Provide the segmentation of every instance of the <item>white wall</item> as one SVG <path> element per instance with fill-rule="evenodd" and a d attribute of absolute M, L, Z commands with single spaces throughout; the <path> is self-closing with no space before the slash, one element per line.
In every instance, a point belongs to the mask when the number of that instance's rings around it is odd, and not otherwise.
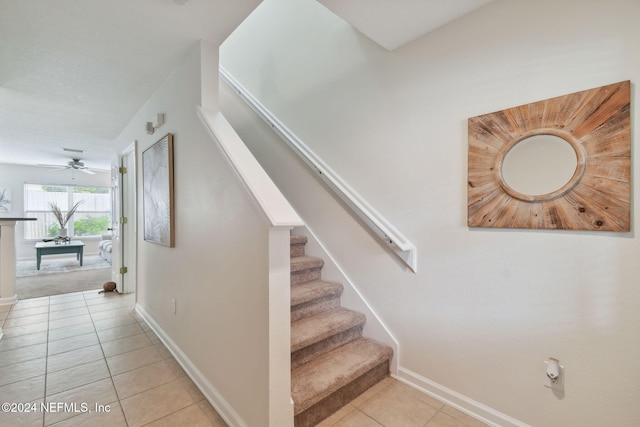
<path fill-rule="evenodd" d="M 196 105 L 215 105 L 218 95 L 201 91 L 201 78 L 215 79 L 217 75 L 217 48 L 203 44 L 194 50 L 132 120 L 117 139 L 123 148 L 133 140 L 138 140 L 138 170 L 142 171 L 142 152 L 170 131 L 174 137 L 175 247 L 171 248 L 145 241 L 143 231 L 142 178 L 138 178 L 138 258 L 137 303 L 162 333 L 202 376 L 195 380 L 212 387 L 210 396 L 233 425 L 264 426 L 268 417 L 268 258 L 269 229 L 266 222 L 206 132 L 196 113 Z M 164 113 L 167 122 L 152 135 L 145 134 L 145 123 L 157 113 Z M 176 298 L 176 313 L 172 314 L 171 301 Z"/>
<path fill-rule="evenodd" d="M 469 117 L 615 82 L 630 79 L 635 102 L 640 74 L 640 29 L 636 21 L 640 13 L 640 2 L 628 0 L 496 1 L 397 50 L 386 52 L 312 0 L 266 0 L 221 47 L 221 64 L 371 204 L 419 248 L 418 274 L 412 274 L 356 222 L 275 136 L 227 88 L 221 88 L 221 109 L 309 226 L 313 229 L 399 340 L 401 377 L 437 392 L 441 385 L 529 425 L 564 426 L 639 425 L 640 376 L 639 243 L 635 233 L 612 233 L 470 229 L 466 226 L 467 154 L 467 121 Z M 555 355 L 566 368 L 565 394 L 559 397 L 544 386 L 546 358 Z M 633 224 L 640 219 L 637 209 L 633 211 Z M 640 199 L 636 185 L 631 200 Z M 634 162 L 640 161 L 638 150 L 633 150 Z M 640 119 L 634 107 L 632 124 Z"/>
<path fill-rule="evenodd" d="M 7 213 L 0 213 L 1 217 L 24 217 L 24 184 L 51 184 L 107 187 L 111 187 L 110 172 L 96 172 L 94 176 L 75 171 L 66 170 L 62 171 L 32 166 L 9 164 L 0 164 L 0 187 L 8 186 L 11 190 L 12 196 L 12 211 Z M 36 255 L 34 247 L 36 240 L 24 240 L 24 222 L 18 222 L 16 226 L 16 256 L 17 260 L 35 259 Z M 85 243 L 84 254 L 98 254 L 97 248 L 100 238 L 89 238 L 83 237 L 81 241 Z"/>

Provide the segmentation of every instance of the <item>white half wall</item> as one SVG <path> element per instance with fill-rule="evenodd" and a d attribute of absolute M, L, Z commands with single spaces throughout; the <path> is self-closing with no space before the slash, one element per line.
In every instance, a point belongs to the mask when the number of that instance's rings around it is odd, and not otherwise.
<path fill-rule="evenodd" d="M 137 170 L 142 171 L 142 152 L 170 131 L 174 137 L 175 247 L 171 248 L 145 241 L 142 202 L 143 178 L 138 179 L 138 268 L 137 301 L 140 310 L 180 358 L 190 373 L 200 375 L 194 381 L 204 387 L 203 391 L 230 426 L 264 426 L 269 418 L 269 343 L 268 339 L 269 267 L 269 225 L 217 148 L 198 118 L 196 107 L 203 104 L 211 106 L 216 102 L 207 96 L 211 88 L 201 88 L 201 79 L 217 78 L 217 48 L 201 42 L 189 55 L 132 120 L 118 138 L 123 147 L 137 139 L 139 149 Z M 145 123 L 157 113 L 165 113 L 165 124 L 150 135 L 145 134 Z M 171 308 L 175 298 L 175 314 Z"/>
<path fill-rule="evenodd" d="M 495 1 L 390 53 L 376 45 L 312 0 L 269 0 L 261 5 L 221 47 L 221 64 L 356 191 L 419 248 L 418 275 L 408 271 L 360 225 L 291 152 L 232 92 L 221 86 L 221 109 L 295 208 L 399 342 L 398 367 L 404 379 L 417 385 L 433 384 L 465 399 L 469 410 L 482 407 L 506 416 L 504 420 L 539 426 L 568 426 L 637 425 L 640 421 L 640 349 L 639 270 L 640 244 L 635 231 L 624 233 L 470 229 L 466 226 L 467 196 L 467 119 L 473 116 L 620 81 L 631 80 L 634 104 L 640 79 L 640 2 L 627 0 Z M 545 359 L 556 356 L 565 367 L 565 393 L 559 396 L 545 386 Z M 632 107 L 632 124 L 639 123 L 638 109 Z M 633 187 L 632 200 L 640 200 L 638 186 Z M 634 164 L 640 160 L 639 151 L 632 149 Z M 632 222 L 637 224 L 640 214 L 634 208 Z M 638 144 L 638 133 L 634 131 L 632 145 Z"/>

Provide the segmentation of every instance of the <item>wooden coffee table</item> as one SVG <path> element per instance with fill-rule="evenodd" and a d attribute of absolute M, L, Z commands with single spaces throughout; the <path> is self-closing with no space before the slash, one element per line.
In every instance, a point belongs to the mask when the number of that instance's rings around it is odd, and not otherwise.
<path fill-rule="evenodd" d="M 73 240 L 68 242 L 62 242 L 58 243 L 54 242 L 39 242 L 35 244 L 37 259 L 37 270 L 40 270 L 41 260 L 42 255 L 48 255 L 70 253 L 75 253 L 82 267 L 83 263 L 83 249 L 85 244 L 81 241 L 77 240 Z"/>

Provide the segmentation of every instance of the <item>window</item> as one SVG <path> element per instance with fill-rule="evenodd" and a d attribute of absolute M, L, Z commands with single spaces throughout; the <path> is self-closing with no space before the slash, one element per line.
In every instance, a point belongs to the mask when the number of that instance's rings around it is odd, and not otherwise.
<path fill-rule="evenodd" d="M 24 239 L 39 239 L 57 237 L 60 227 L 48 203 L 55 202 L 65 215 L 69 208 L 79 201 L 83 201 L 67 224 L 68 236 L 98 236 L 106 233 L 111 224 L 111 193 L 110 188 L 51 185 L 25 184 L 25 216 L 38 218 L 38 221 L 28 221 L 24 223 Z"/>

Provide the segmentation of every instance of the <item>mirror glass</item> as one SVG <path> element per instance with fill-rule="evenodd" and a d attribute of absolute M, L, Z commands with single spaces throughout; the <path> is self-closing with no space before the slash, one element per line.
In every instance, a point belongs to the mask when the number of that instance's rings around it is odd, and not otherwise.
<path fill-rule="evenodd" d="M 569 142 L 557 136 L 543 134 L 545 135 L 535 135 L 524 139 L 514 145 L 507 153 L 504 158 L 501 169 L 502 178 L 507 185 L 519 193 L 530 196 L 536 196 L 550 193 L 560 189 L 571 180 L 577 166 L 577 156 L 575 150 Z"/>

